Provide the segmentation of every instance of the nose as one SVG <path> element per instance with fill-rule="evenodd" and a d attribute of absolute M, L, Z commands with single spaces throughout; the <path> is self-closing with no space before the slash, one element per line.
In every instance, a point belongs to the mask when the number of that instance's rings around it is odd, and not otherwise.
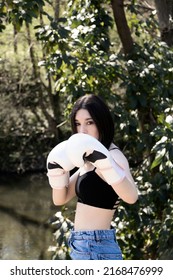
<path fill-rule="evenodd" d="M 85 133 L 86 134 L 87 133 L 87 129 L 85 125 L 81 125 L 79 131 L 81 133 Z"/>

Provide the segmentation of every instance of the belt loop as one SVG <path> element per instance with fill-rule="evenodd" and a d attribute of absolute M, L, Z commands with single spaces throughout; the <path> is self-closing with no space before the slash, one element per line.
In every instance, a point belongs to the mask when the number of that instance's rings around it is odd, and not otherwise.
<path fill-rule="evenodd" d="M 98 231 L 94 231 L 94 235 L 95 239 L 97 242 L 100 241 L 100 235 Z"/>

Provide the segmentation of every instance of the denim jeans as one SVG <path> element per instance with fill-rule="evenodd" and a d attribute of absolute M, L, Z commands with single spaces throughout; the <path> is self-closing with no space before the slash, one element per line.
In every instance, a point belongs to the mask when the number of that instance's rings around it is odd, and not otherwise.
<path fill-rule="evenodd" d="M 109 229 L 111 230 L 105 230 L 83 231 L 71 231 L 71 234 L 69 240 L 69 245 L 71 249 L 70 255 L 73 261 L 74 260 L 122 260 L 122 254 L 118 244 L 116 240 L 116 233 L 114 229 Z"/>

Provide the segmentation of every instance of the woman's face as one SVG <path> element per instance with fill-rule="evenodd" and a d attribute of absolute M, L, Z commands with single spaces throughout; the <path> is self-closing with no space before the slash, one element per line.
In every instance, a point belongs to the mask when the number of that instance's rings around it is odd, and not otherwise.
<path fill-rule="evenodd" d="M 99 140 L 99 132 L 95 123 L 88 111 L 85 109 L 81 109 L 77 111 L 75 118 L 75 124 L 77 132 L 78 133 L 84 133 L 89 135 L 92 136 L 98 140 Z"/>

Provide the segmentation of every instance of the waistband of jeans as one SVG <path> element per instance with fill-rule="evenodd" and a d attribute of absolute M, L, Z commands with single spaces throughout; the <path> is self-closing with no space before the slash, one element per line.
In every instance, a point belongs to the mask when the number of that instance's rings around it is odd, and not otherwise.
<path fill-rule="evenodd" d="M 115 229 L 110 229 L 108 230 L 86 230 L 82 231 L 78 230 L 72 230 L 71 233 L 71 238 L 74 238 L 80 240 L 88 240 L 111 239 L 115 239 L 116 235 L 116 233 Z"/>

